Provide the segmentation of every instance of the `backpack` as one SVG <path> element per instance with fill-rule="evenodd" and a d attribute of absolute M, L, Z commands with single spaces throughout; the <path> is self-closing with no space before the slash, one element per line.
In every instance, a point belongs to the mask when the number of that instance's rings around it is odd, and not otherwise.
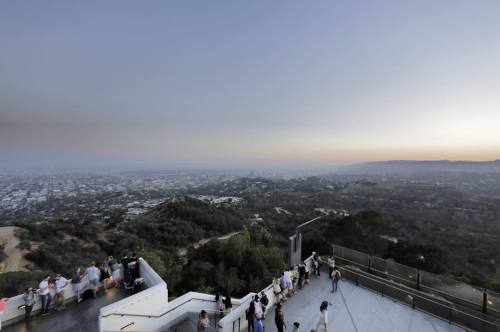
<path fill-rule="evenodd" d="M 334 280 L 338 281 L 339 279 L 340 281 L 340 275 L 339 271 L 335 270 L 334 271 L 335 273 Z"/>

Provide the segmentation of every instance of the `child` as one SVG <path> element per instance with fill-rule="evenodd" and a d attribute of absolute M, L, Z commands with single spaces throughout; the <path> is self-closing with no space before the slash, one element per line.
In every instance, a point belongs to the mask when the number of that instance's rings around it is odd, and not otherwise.
<path fill-rule="evenodd" d="M 294 322 L 293 325 L 293 331 L 291 332 L 300 332 L 299 325 L 300 327 L 300 323 L 298 322 Z"/>

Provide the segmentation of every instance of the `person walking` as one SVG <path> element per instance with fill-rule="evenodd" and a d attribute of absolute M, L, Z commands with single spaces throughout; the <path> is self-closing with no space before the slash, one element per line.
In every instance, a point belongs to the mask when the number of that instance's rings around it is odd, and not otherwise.
<path fill-rule="evenodd" d="M 300 332 L 300 323 L 296 321 L 296 322 L 293 323 L 293 328 L 292 332 Z"/>
<path fill-rule="evenodd" d="M 338 287 L 338 283 L 341 278 L 341 274 L 339 270 L 336 268 L 334 268 L 331 274 L 332 286 L 332 293 L 338 292 L 337 291 Z"/>
<path fill-rule="evenodd" d="M 46 275 L 43 280 L 39 283 L 39 291 L 38 291 L 41 298 L 42 303 L 41 306 L 42 316 L 50 314 L 49 313 L 49 308 L 51 301 L 52 297 L 50 293 L 50 291 L 51 285 L 49 284 L 50 276 Z"/>
<path fill-rule="evenodd" d="M 31 315 L 32 310 L 35 302 L 35 295 L 33 291 L 32 287 L 27 287 L 22 297 L 25 307 L 25 321 L 29 323 L 32 320 Z"/>
<path fill-rule="evenodd" d="M 8 298 L 0 298 L 0 331 L 2 328 L 2 318 L 6 305 L 7 300 L 8 302 Z"/>
<path fill-rule="evenodd" d="M 197 324 L 197 332 L 206 332 L 208 331 L 209 323 L 208 313 L 204 310 L 202 310 L 199 315 L 198 321 Z"/>
<path fill-rule="evenodd" d="M 57 310 L 61 310 L 65 309 L 65 289 L 69 282 L 66 278 L 63 277 L 59 274 L 57 274 L 55 278 L 55 288 L 54 305 L 56 309 Z"/>
<path fill-rule="evenodd" d="M 280 332 L 284 332 L 286 328 L 286 325 L 284 321 L 284 316 L 281 303 L 277 303 L 276 305 L 275 312 L 275 323 L 277 327 L 277 331 Z"/>
<path fill-rule="evenodd" d="M 320 306 L 320 312 L 316 326 L 316 328 L 312 331 L 317 332 L 321 331 L 319 330 L 322 326 L 324 327 L 324 331 L 328 332 L 328 312 L 327 307 L 328 309 L 328 303 L 327 301 L 323 301 Z"/>
<path fill-rule="evenodd" d="M 99 270 L 96 266 L 96 262 L 92 261 L 89 267 L 87 267 L 84 273 L 88 278 L 89 282 L 89 283 L 92 287 L 93 291 L 93 296 L 95 299 L 97 291 L 99 282 Z"/>

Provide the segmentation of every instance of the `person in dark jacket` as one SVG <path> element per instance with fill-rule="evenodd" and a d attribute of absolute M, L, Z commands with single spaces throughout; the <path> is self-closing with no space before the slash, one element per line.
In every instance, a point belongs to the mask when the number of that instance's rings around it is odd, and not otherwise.
<path fill-rule="evenodd" d="M 126 283 L 130 282 L 131 278 L 131 274 L 128 265 L 130 263 L 130 259 L 127 254 L 128 253 L 125 253 L 122 258 L 120 262 L 121 262 L 124 275 L 124 280 L 123 278 L 124 283 Z"/>
<path fill-rule="evenodd" d="M 225 298 L 224 301 L 226 311 L 227 311 L 231 312 L 232 308 L 232 304 L 231 297 L 229 292 L 226 292 Z"/>
<path fill-rule="evenodd" d="M 276 305 L 275 314 L 275 323 L 277 327 L 277 331 L 280 332 L 284 332 L 285 328 L 286 330 L 286 325 L 284 321 L 284 315 L 282 309 L 281 310 L 282 307 L 281 303 L 277 303 Z"/>
<path fill-rule="evenodd" d="M 255 308 L 255 304 L 253 300 L 252 300 L 250 304 L 248 309 L 246 311 L 246 317 L 248 325 L 247 328 L 248 328 L 248 332 L 253 332 L 254 330 L 254 324 Z"/>
<path fill-rule="evenodd" d="M 266 310 L 266 309 L 269 303 L 269 300 L 267 296 L 264 291 L 262 291 L 260 300 L 262 308 L 263 313 L 263 317 L 265 320 Z"/>

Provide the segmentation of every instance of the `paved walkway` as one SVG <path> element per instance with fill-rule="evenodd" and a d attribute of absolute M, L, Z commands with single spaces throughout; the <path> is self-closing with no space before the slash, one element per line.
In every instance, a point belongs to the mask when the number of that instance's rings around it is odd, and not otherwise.
<path fill-rule="evenodd" d="M 287 330 L 291 331 L 294 321 L 300 322 L 300 330 L 308 332 L 315 328 L 319 315 L 319 307 L 322 301 L 327 301 L 331 304 L 328 309 L 329 331 L 334 332 L 428 332 L 466 332 L 463 328 L 449 324 L 445 321 L 417 310 L 388 298 L 356 285 L 348 281 L 342 281 L 338 284 L 341 292 L 331 293 L 331 284 L 325 272 L 319 280 L 312 276 L 311 283 L 284 304 L 283 309 Z M 273 332 L 277 331 L 274 321 L 274 306 L 266 316 L 266 332 Z"/>

